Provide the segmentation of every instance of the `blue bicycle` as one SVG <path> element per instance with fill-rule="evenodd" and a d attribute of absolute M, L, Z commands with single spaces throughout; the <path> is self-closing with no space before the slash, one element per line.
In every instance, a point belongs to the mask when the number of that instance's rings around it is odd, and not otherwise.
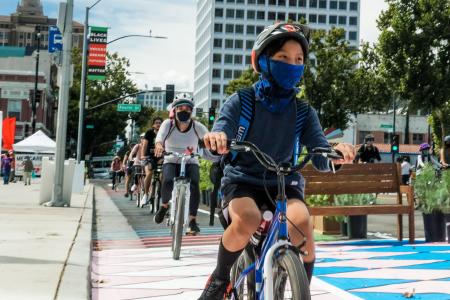
<path fill-rule="evenodd" d="M 267 233 L 261 232 L 256 233 L 231 270 L 231 282 L 233 286 L 231 299 L 264 300 L 274 300 L 289 299 L 300 300 L 311 299 L 308 280 L 303 265 L 302 256 L 307 254 L 300 250 L 306 243 L 305 234 L 298 228 L 294 226 L 304 237 L 303 242 L 298 248 L 290 244 L 288 233 L 288 220 L 286 216 L 287 204 L 285 189 L 285 176 L 298 171 L 303 168 L 313 155 L 321 155 L 330 159 L 341 159 L 341 156 L 329 148 L 316 148 L 309 152 L 300 165 L 292 166 L 288 163 L 277 164 L 271 157 L 259 150 L 257 146 L 247 141 L 240 142 L 232 141 L 229 149 L 238 152 L 251 152 L 266 169 L 277 174 L 278 184 L 278 195 L 280 195 L 276 201 L 276 209 L 274 214 L 263 214 L 262 227 L 268 228 Z"/>

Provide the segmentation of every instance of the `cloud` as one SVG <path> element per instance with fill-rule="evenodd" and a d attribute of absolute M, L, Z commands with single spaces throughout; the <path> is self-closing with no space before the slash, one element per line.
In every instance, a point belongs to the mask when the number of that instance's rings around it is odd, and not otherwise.
<path fill-rule="evenodd" d="M 372 43 L 376 42 L 380 33 L 376 25 L 376 21 L 378 17 L 382 10 L 386 10 L 388 6 L 384 0 L 361 0 L 360 17 L 360 38 L 366 42 Z"/>

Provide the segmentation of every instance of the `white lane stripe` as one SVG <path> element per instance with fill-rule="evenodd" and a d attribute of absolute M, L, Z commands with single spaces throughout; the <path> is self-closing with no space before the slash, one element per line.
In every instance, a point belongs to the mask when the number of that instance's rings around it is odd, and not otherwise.
<path fill-rule="evenodd" d="M 363 300 L 363 299 L 336 287 L 320 279 L 316 276 L 313 276 L 313 282 L 315 286 L 317 286 L 322 287 L 324 291 L 325 290 L 336 296 L 340 299 L 351 300 Z"/>
<path fill-rule="evenodd" d="M 198 212 L 200 212 L 207 215 L 210 215 L 210 212 L 202 209 L 198 209 Z M 219 218 L 218 214 L 214 214 L 215 217 L 218 218 Z"/>

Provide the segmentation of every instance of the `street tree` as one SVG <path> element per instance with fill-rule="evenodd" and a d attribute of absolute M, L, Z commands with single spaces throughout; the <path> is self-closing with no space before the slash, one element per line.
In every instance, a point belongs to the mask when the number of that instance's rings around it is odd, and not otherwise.
<path fill-rule="evenodd" d="M 127 113 L 117 111 L 117 103 L 111 103 L 92 110 L 85 110 L 85 124 L 94 125 L 91 129 L 84 128 L 84 153 L 104 154 L 111 148 L 115 141 L 117 134 L 124 139 L 124 130 L 128 117 Z M 130 65 L 128 59 L 124 57 L 120 57 L 117 53 L 107 53 L 106 79 L 102 81 L 88 81 L 86 85 L 86 94 L 88 98 L 89 108 L 113 99 L 137 92 L 136 84 L 130 79 L 128 69 Z M 70 92 L 68 123 L 68 140 L 77 140 L 80 83 L 81 71 L 81 55 L 79 49 L 74 48 L 72 56 L 74 67 L 73 85 Z M 144 117 L 136 117 L 139 125 Z M 148 113 L 146 109 L 139 115 Z"/>
<path fill-rule="evenodd" d="M 447 121 L 450 111 L 450 2 L 439 0 L 386 0 L 388 6 L 387 10 L 382 12 L 377 22 L 379 28 L 381 32 L 377 45 L 381 58 L 381 67 L 386 73 L 390 85 L 397 97 L 407 102 L 410 109 L 418 109 L 431 112 L 434 119 L 434 132 L 440 142 L 446 134 L 450 133 L 450 125 Z"/>

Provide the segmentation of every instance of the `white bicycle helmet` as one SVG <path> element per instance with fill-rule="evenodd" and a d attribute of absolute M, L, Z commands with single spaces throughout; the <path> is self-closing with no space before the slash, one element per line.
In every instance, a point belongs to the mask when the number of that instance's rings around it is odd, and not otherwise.
<path fill-rule="evenodd" d="M 178 107 L 176 106 L 186 105 L 193 109 L 195 105 L 192 98 L 189 94 L 185 93 L 181 93 L 181 94 L 176 95 L 173 102 L 172 103 L 171 107 L 174 108 Z"/>

